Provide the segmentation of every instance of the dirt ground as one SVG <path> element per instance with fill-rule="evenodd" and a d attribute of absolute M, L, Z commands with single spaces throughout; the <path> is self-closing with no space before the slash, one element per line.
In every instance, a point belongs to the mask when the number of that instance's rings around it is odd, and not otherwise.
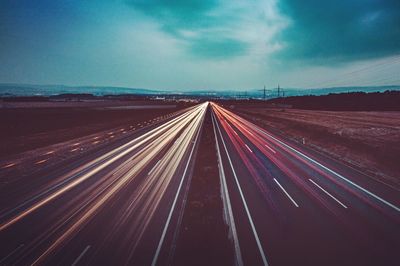
<path fill-rule="evenodd" d="M 87 107 L 69 107 L 59 106 L 59 103 L 54 103 L 54 106 L 28 107 L 31 103 L 24 104 L 17 103 L 24 107 L 16 108 L 0 108 L 0 159 L 26 151 L 69 140 L 92 134 L 102 130 L 106 130 L 125 125 L 134 124 L 174 112 L 188 106 L 175 103 L 168 105 L 153 108 L 153 103 L 147 103 L 151 108 L 147 109 L 145 102 L 136 103 L 130 101 L 130 106 L 137 106 L 140 108 L 110 108 L 114 106 L 120 107 L 121 102 L 116 101 L 114 105 L 108 100 L 107 107 L 100 107 L 96 105 L 94 109 L 90 103 Z"/>
<path fill-rule="evenodd" d="M 400 154 L 400 112 L 396 111 L 390 112 L 352 112 L 330 111 L 316 111 L 292 109 L 252 108 L 237 106 L 233 109 L 237 112 L 259 124 L 270 128 L 300 142 L 305 138 L 306 145 L 330 155 L 336 158 L 356 166 L 373 175 L 395 184 L 400 185 L 400 166 L 399 162 Z"/>

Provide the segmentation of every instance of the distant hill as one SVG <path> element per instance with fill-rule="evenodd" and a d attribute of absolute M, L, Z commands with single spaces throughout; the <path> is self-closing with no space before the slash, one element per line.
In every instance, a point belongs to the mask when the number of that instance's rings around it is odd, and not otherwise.
<path fill-rule="evenodd" d="M 361 92 L 383 92 L 389 90 L 396 91 L 400 91 L 400 85 L 391 85 L 387 86 L 381 86 L 343 87 L 321 88 L 312 89 L 298 88 L 282 88 L 280 96 L 282 96 L 284 92 L 284 97 L 292 96 L 315 95 L 326 95 L 330 93 L 338 93 Z M 259 89 L 252 89 L 244 90 L 246 89 L 228 90 L 200 90 L 184 91 L 177 93 L 180 95 L 196 96 L 200 96 L 205 98 L 209 97 L 224 98 L 249 99 L 263 99 L 263 92 L 262 88 Z M 269 88 L 266 93 L 266 99 L 278 98 L 277 88 Z"/>
<path fill-rule="evenodd" d="M 50 85 L 42 85 L 20 84 L 0 84 L 0 97 L 23 96 L 49 96 L 63 94 L 92 94 L 98 96 L 110 95 L 131 94 L 138 94 L 143 95 L 154 94 L 158 94 L 161 92 L 154 90 L 137 88 L 117 87 L 88 86 L 78 86 Z"/>
<path fill-rule="evenodd" d="M 160 95 L 181 96 L 211 98 L 242 98 L 263 99 L 263 91 L 260 89 L 249 89 L 215 90 L 211 89 L 207 90 L 162 90 L 137 88 L 102 86 L 76 86 L 54 85 L 11 84 L 0 84 L 0 97 L 25 96 L 49 96 L 63 94 L 92 94 L 96 96 L 113 95 L 128 95 L 132 94 L 137 95 Z M 376 86 L 354 87 L 321 88 L 317 89 L 289 88 L 283 88 L 284 94 L 286 96 L 319 95 L 325 95 L 331 93 L 366 92 L 383 92 L 389 90 L 396 91 L 400 91 L 400 85 L 393 85 L 389 86 Z M 266 93 L 267 99 L 278 98 L 277 89 L 271 89 Z"/>
<path fill-rule="evenodd" d="M 317 110 L 344 111 L 400 111 L 400 91 L 386 91 L 384 92 L 376 92 L 368 93 L 362 92 L 344 93 L 323 95 L 295 96 L 272 99 L 266 102 L 271 104 L 290 105 L 294 108 L 298 109 Z"/>

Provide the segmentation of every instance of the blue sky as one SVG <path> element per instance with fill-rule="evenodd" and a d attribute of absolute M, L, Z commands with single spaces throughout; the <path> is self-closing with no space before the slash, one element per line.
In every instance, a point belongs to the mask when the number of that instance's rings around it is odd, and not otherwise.
<path fill-rule="evenodd" d="M 167 89 L 241 89 L 273 87 L 279 83 L 284 87 L 308 87 L 400 84 L 400 0 L 337 0 L 333 1 L 307 0 L 163 0 L 0 0 L 0 82 L 79 85 L 104 85 Z"/>

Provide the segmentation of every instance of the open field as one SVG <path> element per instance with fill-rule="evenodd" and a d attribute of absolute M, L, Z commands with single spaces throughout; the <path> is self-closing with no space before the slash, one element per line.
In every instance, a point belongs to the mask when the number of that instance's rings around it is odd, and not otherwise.
<path fill-rule="evenodd" d="M 124 125 L 128 125 L 135 124 L 182 109 L 187 105 L 180 103 L 173 102 L 167 103 L 160 103 L 152 101 L 109 101 L 87 102 L 10 102 L 4 103 L 0 109 L 0 158 L 13 155 L 22 152 L 69 140 L 92 134 L 96 132 L 110 129 Z"/>
<path fill-rule="evenodd" d="M 365 171 L 393 184 L 400 185 L 400 166 L 397 159 L 400 158 L 400 112 L 353 112 L 331 111 L 315 111 L 292 109 L 263 108 L 261 107 L 252 108 L 248 106 L 242 106 L 238 105 L 234 107 L 234 110 L 256 123 L 281 133 L 301 143 L 305 140 L 305 145 L 323 152 L 341 160 L 356 166 Z"/>

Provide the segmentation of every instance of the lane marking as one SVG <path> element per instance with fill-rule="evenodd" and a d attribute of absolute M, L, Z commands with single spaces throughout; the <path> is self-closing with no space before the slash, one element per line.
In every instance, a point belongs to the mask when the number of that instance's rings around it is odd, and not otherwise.
<path fill-rule="evenodd" d="M 230 157 L 224 140 L 219 126 L 217 122 L 217 126 L 224 148 L 231 167 L 235 180 L 237 186 L 247 215 L 253 232 L 253 234 L 256 240 L 257 245 L 263 261 L 264 265 L 268 265 L 268 263 L 263 249 L 256 230 L 250 213 L 245 199 L 242 191 L 235 171 Z"/>
<path fill-rule="evenodd" d="M 246 148 L 252 153 L 254 152 L 249 148 L 247 144 L 245 144 Z"/>
<path fill-rule="evenodd" d="M 319 185 L 315 182 L 313 180 L 309 179 L 309 181 L 313 183 L 313 184 L 319 188 L 324 192 L 338 203 L 343 207 L 347 209 L 347 206 L 341 202 L 336 198 L 332 195 Z"/>
<path fill-rule="evenodd" d="M 229 221 L 231 232 L 233 236 L 234 247 L 235 249 L 236 264 L 239 265 L 243 265 L 243 262 L 240 249 L 240 246 L 235 223 L 230 198 L 225 176 L 224 169 L 222 162 L 222 158 L 219 147 L 219 143 L 217 138 L 217 134 L 215 128 L 215 123 L 214 118 L 215 117 L 211 116 L 213 125 L 213 130 L 214 132 L 217 151 L 218 159 L 218 165 L 223 194 L 222 196 L 224 197 L 227 207 L 227 215 L 229 219 Z"/>
<path fill-rule="evenodd" d="M 352 185 L 372 197 L 397 211 L 398 212 L 400 212 L 400 208 L 380 197 L 350 180 L 346 178 L 338 173 L 323 165 L 315 160 L 311 158 L 299 151 L 295 149 L 283 142 L 269 134 L 263 130 L 258 128 L 254 123 L 255 129 L 268 136 L 286 147 L 293 151 L 299 155 L 300 155 L 329 172 L 335 175 L 341 179 Z"/>
<path fill-rule="evenodd" d="M 277 184 L 282 190 L 291 201 L 298 209 L 299 206 L 289 194 L 278 181 L 275 177 L 274 180 Z"/>
<path fill-rule="evenodd" d="M 158 160 L 158 161 L 155 165 L 148 173 L 148 175 L 151 175 L 152 173 L 160 163 L 161 161 L 162 160 Z"/>
<path fill-rule="evenodd" d="M 16 165 L 16 163 L 9 163 L 9 164 L 2 166 L 1 169 L 4 169 L 12 167 Z"/>
<path fill-rule="evenodd" d="M 49 151 L 43 154 L 44 155 L 49 155 L 55 153 L 55 151 L 53 150 L 51 151 Z"/>
<path fill-rule="evenodd" d="M 100 142 L 101 141 L 95 141 L 91 143 L 93 144 L 94 145 Z"/>
<path fill-rule="evenodd" d="M 179 194 L 181 188 L 183 184 L 184 178 L 188 169 L 189 164 L 191 161 L 194 150 L 196 146 L 197 145 L 193 145 L 192 149 L 189 156 L 189 159 L 185 167 L 184 173 L 183 174 L 176 194 L 172 205 L 165 225 L 155 254 L 153 259 L 151 265 L 154 266 L 156 265 L 159 254 L 161 250 L 162 245 L 172 216 Z M 196 137 L 195 142 L 196 144 L 200 134 L 200 129 L 203 123 L 204 119 L 204 117 L 203 117 L 198 128 L 197 136 Z M 203 114 L 205 113 L 204 111 Z"/>
<path fill-rule="evenodd" d="M 269 146 L 270 145 L 265 144 L 264 146 L 270 150 L 275 154 L 276 154 L 276 151 Z"/>
<path fill-rule="evenodd" d="M 76 266 L 78 263 L 90 248 L 92 246 L 88 245 L 82 252 L 75 260 L 72 264 L 71 266 Z"/>
<path fill-rule="evenodd" d="M 81 143 L 80 142 L 76 142 L 78 143 L 75 143 L 71 145 L 72 147 L 77 146 Z"/>
<path fill-rule="evenodd" d="M 79 148 L 75 148 L 71 150 L 69 151 L 72 152 L 79 150 Z"/>
<path fill-rule="evenodd" d="M 35 162 L 35 164 L 41 164 L 47 161 L 49 159 L 45 159 Z"/>
<path fill-rule="evenodd" d="M 0 260 L 0 263 L 2 263 L 12 256 L 14 254 L 20 249 L 24 246 L 24 244 L 20 244 L 20 245 L 7 255 L 7 256 Z"/>

